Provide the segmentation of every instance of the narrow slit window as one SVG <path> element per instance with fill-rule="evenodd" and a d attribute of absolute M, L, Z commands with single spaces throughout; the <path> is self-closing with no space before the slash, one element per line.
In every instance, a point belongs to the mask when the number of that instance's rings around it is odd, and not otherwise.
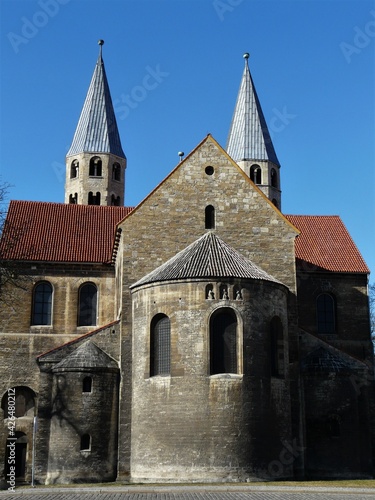
<path fill-rule="evenodd" d="M 91 393 L 92 391 L 92 377 L 86 377 L 83 379 L 82 386 L 82 392 L 85 393 Z"/>
<path fill-rule="evenodd" d="M 80 450 L 83 451 L 90 451 L 91 449 L 91 437 L 89 434 L 85 434 L 81 436 Z"/>
<path fill-rule="evenodd" d="M 212 205 L 208 205 L 205 209 L 205 229 L 215 229 L 215 209 Z"/>

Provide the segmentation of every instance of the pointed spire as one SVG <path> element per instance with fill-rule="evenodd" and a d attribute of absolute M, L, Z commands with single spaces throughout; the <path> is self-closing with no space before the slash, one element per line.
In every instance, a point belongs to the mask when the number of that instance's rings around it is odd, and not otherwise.
<path fill-rule="evenodd" d="M 99 55 L 75 133 L 72 143 L 67 155 L 70 156 L 85 152 L 100 153 L 111 153 L 121 158 L 125 158 L 120 139 L 108 83 L 103 61 L 102 56 L 102 47 L 105 41 L 99 40 Z"/>
<path fill-rule="evenodd" d="M 250 72 L 248 62 L 249 54 L 245 52 L 244 56 L 245 62 L 245 66 L 229 133 L 226 148 L 227 152 L 235 161 L 250 160 L 260 161 L 261 160 L 268 160 L 280 167 L 269 132 L 261 107 L 254 85 Z"/>

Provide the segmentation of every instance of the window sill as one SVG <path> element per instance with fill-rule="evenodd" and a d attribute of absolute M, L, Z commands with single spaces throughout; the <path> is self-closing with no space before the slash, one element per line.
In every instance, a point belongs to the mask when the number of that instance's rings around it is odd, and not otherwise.
<path fill-rule="evenodd" d="M 222 373 L 218 374 L 210 375 L 209 378 L 213 380 L 219 379 L 222 380 L 239 380 L 239 381 L 243 379 L 243 375 L 242 374 L 226 373 Z"/>

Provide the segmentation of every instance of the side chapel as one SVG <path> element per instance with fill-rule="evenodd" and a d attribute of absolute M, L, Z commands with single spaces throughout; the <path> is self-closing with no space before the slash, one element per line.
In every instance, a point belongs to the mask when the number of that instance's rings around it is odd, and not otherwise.
<path fill-rule="evenodd" d="M 19 480 L 30 481 L 33 455 L 36 481 L 43 484 L 106 481 L 154 482 L 161 481 L 238 481 L 304 478 L 373 478 L 374 454 L 374 385 L 367 288 L 369 270 L 339 216 L 286 215 L 282 212 L 281 170 L 249 69 L 247 55 L 225 150 L 209 133 L 137 207 L 126 207 L 124 198 L 127 161 L 121 143 L 102 56 L 102 40 L 100 52 L 66 162 L 65 204 L 11 200 L 1 243 L 2 259 L 15 262 L 27 279 L 25 288 L 3 291 L 12 294 L 12 301 L 2 302 L 0 317 L 0 461 L 4 479 L 8 470 L 7 440 L 9 431 L 8 388 L 15 389 L 16 476 Z"/>

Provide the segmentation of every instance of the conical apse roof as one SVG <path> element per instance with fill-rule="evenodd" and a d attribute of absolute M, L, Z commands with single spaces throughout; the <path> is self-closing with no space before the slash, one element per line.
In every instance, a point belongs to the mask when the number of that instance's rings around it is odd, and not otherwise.
<path fill-rule="evenodd" d="M 240 254 L 216 235 L 212 232 L 208 232 L 155 270 L 145 276 L 130 287 L 131 288 L 155 282 L 174 280 L 194 279 L 205 278 L 240 278 L 270 281 L 280 283 L 274 278 Z"/>

